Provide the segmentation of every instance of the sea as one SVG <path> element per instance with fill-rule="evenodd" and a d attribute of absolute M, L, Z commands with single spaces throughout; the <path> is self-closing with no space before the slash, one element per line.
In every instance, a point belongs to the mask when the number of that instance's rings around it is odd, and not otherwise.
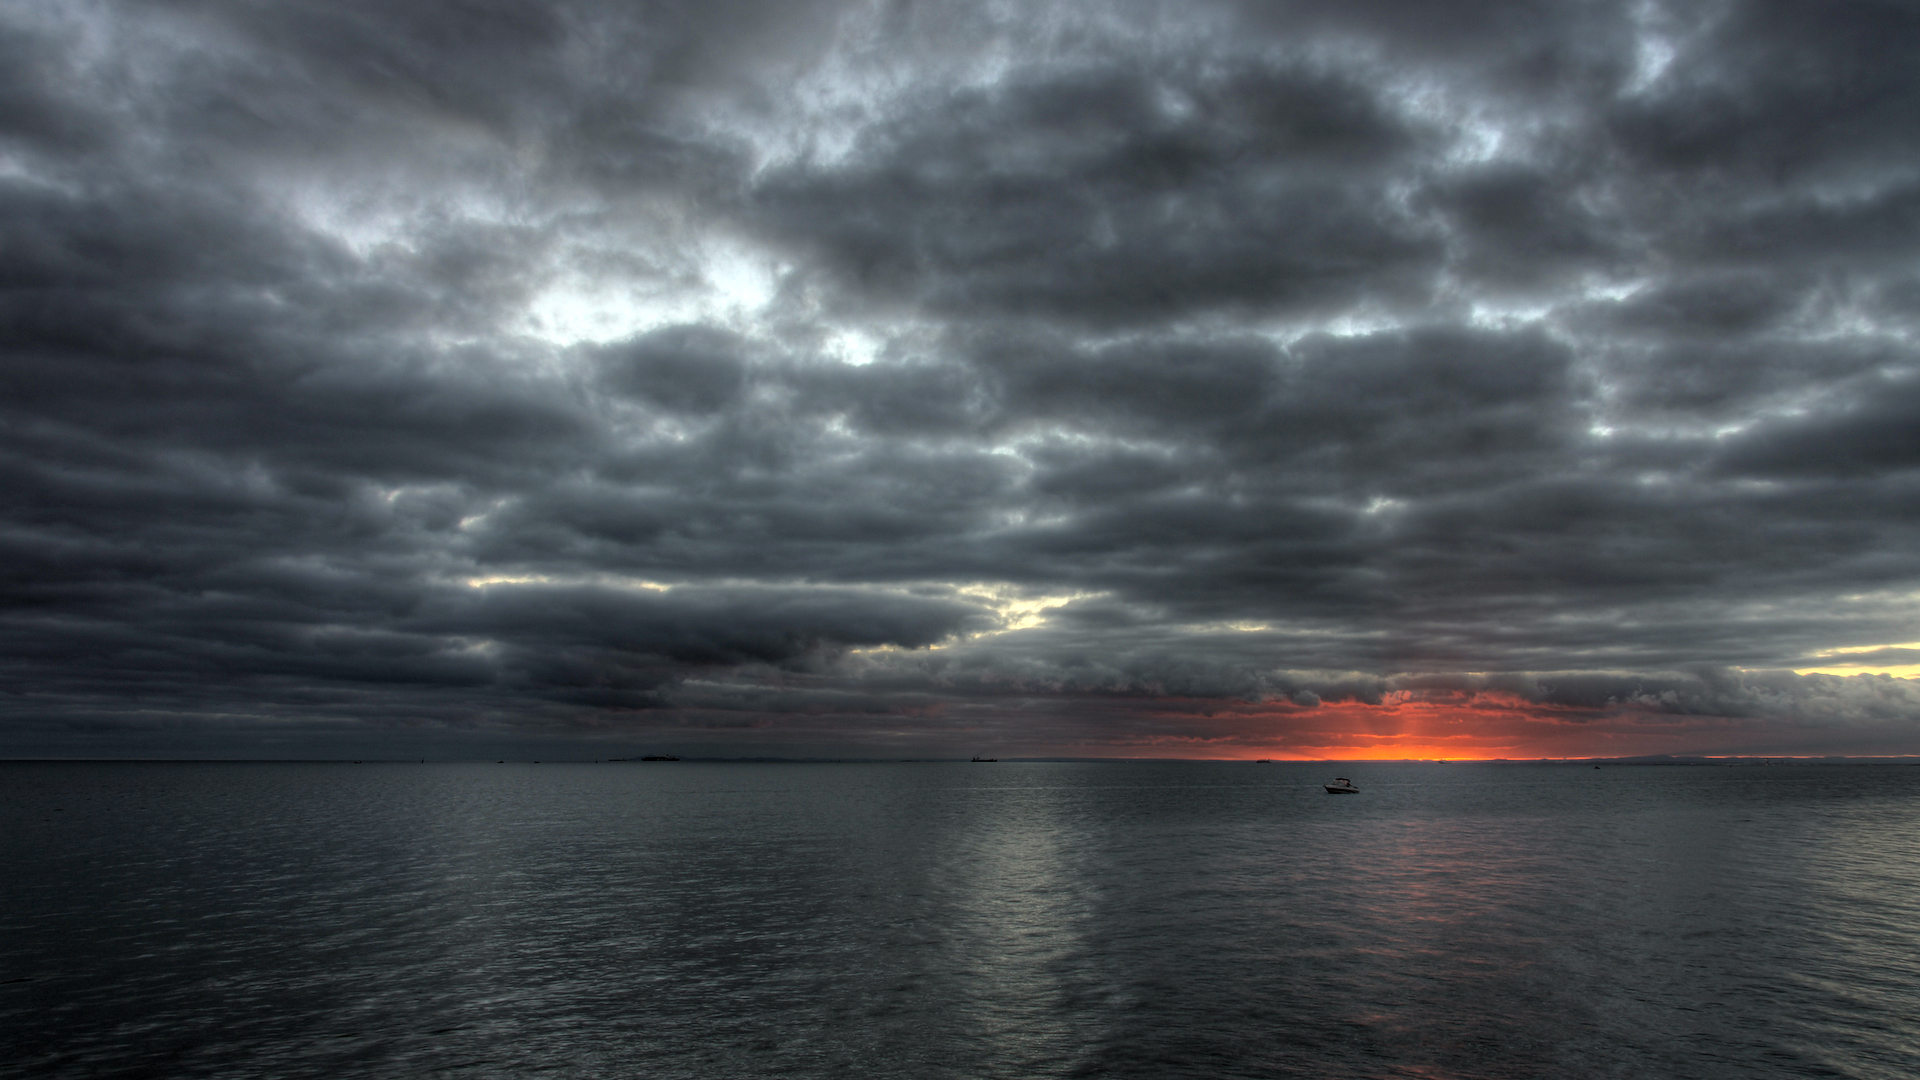
<path fill-rule="evenodd" d="M 1077 762 L 707 763 L 0 763 L 0 1077 L 907 1077 L 1910 1078 L 1920 1074 L 1920 768 L 1903 766 Z M 1359 794 L 1327 795 L 1334 775 L 1352 777 Z"/>

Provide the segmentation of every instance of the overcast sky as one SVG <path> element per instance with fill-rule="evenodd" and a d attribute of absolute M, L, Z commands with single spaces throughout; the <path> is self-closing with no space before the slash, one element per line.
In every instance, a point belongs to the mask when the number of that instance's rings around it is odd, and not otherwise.
<path fill-rule="evenodd" d="M 579 754 L 1541 757 L 1656 753 L 1920 754 L 1920 8 L 1897 2 L 1501 3 L 1366 0 L 1284 3 L 491 2 L 0 3 L 0 755 L 444 755 L 572 745 Z"/>

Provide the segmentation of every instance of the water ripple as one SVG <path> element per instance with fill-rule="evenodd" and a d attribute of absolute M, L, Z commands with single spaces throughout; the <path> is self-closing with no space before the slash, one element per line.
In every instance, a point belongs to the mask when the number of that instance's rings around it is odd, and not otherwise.
<path fill-rule="evenodd" d="M 0 1077 L 500 1076 L 1267 1077 L 1338 1071 L 1350 1077 L 1911 1077 L 1920 1058 L 1911 987 L 1920 984 L 1920 769 L 1849 767 L 1583 769 L 1569 766 L 1352 765 L 1362 796 L 1327 798 L 1319 766 L 1146 764 L 669 765 L 0 765 L 6 880 L 0 891 Z"/>

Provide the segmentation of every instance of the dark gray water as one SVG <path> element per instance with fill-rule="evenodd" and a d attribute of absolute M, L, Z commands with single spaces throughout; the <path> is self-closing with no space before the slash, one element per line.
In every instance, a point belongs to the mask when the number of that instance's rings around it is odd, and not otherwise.
<path fill-rule="evenodd" d="M 1387 1077 L 1914 1077 L 1920 1064 L 1920 768 L 1820 766 L 1713 768 L 1482 765 L 1018 764 L 721 765 L 663 763 L 594 765 L 0 764 L 0 1076 L 173 1076 L 988 1077 Z M 1326 796 L 1317 785 L 1339 771 L 1355 777 L 1360 796 Z"/>

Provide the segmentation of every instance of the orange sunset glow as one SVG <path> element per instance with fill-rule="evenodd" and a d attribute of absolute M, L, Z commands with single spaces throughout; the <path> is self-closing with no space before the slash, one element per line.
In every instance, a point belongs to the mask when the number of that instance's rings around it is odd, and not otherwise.
<path fill-rule="evenodd" d="M 1792 725 L 1751 717 L 1680 715 L 1620 707 L 1592 708 L 1543 704 L 1496 691 L 1426 700 L 1401 692 L 1378 703 L 1350 702 L 1324 704 L 1317 707 L 1161 703 L 1154 732 L 1113 745 L 1117 756 L 1244 760 L 1451 760 L 1618 758 L 1649 756 L 1821 756 L 1840 752 L 1831 741 L 1811 742 Z M 1853 748 L 1856 753 L 1881 755 L 1920 753 L 1920 740 L 1898 737 Z M 1090 754 L 1096 747 L 1083 743 L 1069 752 Z"/>

